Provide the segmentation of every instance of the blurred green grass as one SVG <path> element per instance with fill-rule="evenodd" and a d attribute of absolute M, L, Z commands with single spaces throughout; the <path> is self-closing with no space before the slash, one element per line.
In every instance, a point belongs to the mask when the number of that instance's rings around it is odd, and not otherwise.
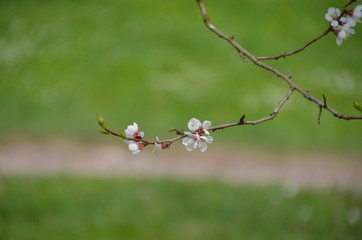
<path fill-rule="evenodd" d="M 16 0 L 18 1 L 0 1 L 0 129 L 2 138 L 6 139 L 14 133 L 33 136 L 86 136 L 103 137 L 97 135 L 96 111 L 102 113 L 112 128 L 124 129 L 135 120 L 146 133 L 147 137 L 168 137 L 167 130 L 172 127 L 185 128 L 188 120 L 193 117 L 219 124 L 237 121 L 243 113 L 251 120 L 267 116 L 286 92 L 287 86 L 281 80 L 249 63 L 243 63 L 234 50 L 204 27 L 195 1 L 153 1 L 111 0 L 101 1 Z M 323 16 L 329 6 L 342 7 L 341 1 L 297 1 L 283 0 L 223 1 L 209 0 L 206 4 L 215 25 L 228 34 L 236 36 L 236 40 L 256 55 L 272 55 L 297 48 L 322 32 L 328 25 Z M 361 26 L 357 25 L 357 34 L 338 47 L 331 34 L 298 55 L 270 63 L 289 75 L 293 75 L 295 82 L 318 97 L 325 93 L 329 104 L 342 113 L 349 115 L 359 114 L 352 107 L 352 101 L 362 101 L 362 70 L 359 57 L 362 50 Z M 283 145 L 349 149 L 361 150 L 361 122 L 337 120 L 325 111 L 322 117 L 322 125 L 317 125 L 318 107 L 295 94 L 282 110 L 276 120 L 255 127 L 245 126 L 214 133 L 217 139 Z"/>
<path fill-rule="evenodd" d="M 346 239 L 355 240 L 360 239 L 362 228 L 360 217 L 362 204 L 361 193 L 332 190 L 327 191 L 299 190 L 278 185 L 268 186 L 232 186 L 213 181 L 192 182 L 163 179 L 145 180 L 73 178 L 65 177 L 49 177 L 47 178 L 2 178 L 0 182 L 0 239 L 31 239 L 88 239 L 210 239 L 268 239 L 272 240 L 295 239 L 316 239 L 321 240 Z"/>

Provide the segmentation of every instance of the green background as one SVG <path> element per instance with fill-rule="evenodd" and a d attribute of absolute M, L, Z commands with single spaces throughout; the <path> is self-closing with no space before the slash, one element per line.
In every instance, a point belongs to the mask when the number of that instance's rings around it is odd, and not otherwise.
<path fill-rule="evenodd" d="M 186 129 L 188 120 L 193 117 L 212 121 L 214 125 L 235 122 L 245 113 L 247 121 L 268 116 L 289 88 L 281 79 L 249 62 L 244 64 L 234 49 L 204 27 L 196 1 L 142 0 L 18 0 L 0 2 L 0 141 L 6 143 L 24 138 L 37 141 L 52 138 L 75 138 L 90 141 L 113 140 L 100 134 L 95 115 L 98 111 L 105 117 L 111 129 L 122 130 L 135 121 L 152 141 L 157 135 L 162 139 L 174 136 L 166 131 L 172 127 Z M 74 177 L 5 177 L 0 175 L 0 239 L 163 239 L 345 239 L 359 239 L 361 235 L 361 191 L 335 189 L 304 189 L 294 192 L 280 184 L 264 186 L 243 185 L 231 186 L 215 181 L 196 182 L 178 181 L 167 179 L 123 179 Z M 225 33 L 233 36 L 244 47 L 257 56 L 273 55 L 298 48 L 324 31 L 329 26 L 324 16 L 329 6 L 342 7 L 344 1 L 284 0 L 223 0 L 205 0 L 213 23 Z M 361 121 L 346 121 L 337 119 L 327 112 L 323 112 L 320 125 L 317 124 L 319 109 L 296 92 L 275 120 L 255 126 L 242 126 L 215 132 L 213 145 L 228 143 L 254 145 L 259 148 L 270 146 L 278 150 L 287 148 L 316 149 L 346 153 L 361 153 Z M 348 115 L 360 115 L 352 106 L 353 101 L 362 102 L 361 28 L 361 23 L 355 27 L 357 33 L 338 47 L 331 33 L 298 55 L 268 63 L 290 76 L 301 87 L 312 91 L 312 95 L 321 98 L 322 94 L 326 94 L 328 104 L 339 112 Z"/>

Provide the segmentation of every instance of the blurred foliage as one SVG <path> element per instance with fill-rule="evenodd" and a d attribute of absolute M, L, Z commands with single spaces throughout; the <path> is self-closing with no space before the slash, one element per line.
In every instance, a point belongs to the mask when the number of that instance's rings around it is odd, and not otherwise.
<path fill-rule="evenodd" d="M 346 239 L 359 240 L 362 233 L 361 213 L 362 203 L 361 195 L 353 192 L 300 190 L 286 185 L 265 186 L 261 187 L 230 186 L 213 181 L 195 183 L 166 180 L 126 180 L 106 179 L 58 178 L 2 178 L 0 198 L 0 239 L 15 239 L 19 240 L 46 239 L 90 240 L 95 239 L 183 239 L 251 239 L 290 240 L 314 239 L 323 240 Z"/>
<path fill-rule="evenodd" d="M 268 115 L 286 92 L 288 87 L 283 81 L 250 63 L 243 63 L 235 50 L 204 27 L 196 2 L 192 1 L 75 0 L 16 0 L 18 1 L 0 1 L 0 130 L 5 138 L 14 133 L 35 136 L 59 135 L 98 136 L 98 128 L 95 113 L 100 111 L 113 129 L 124 129 L 135 120 L 148 137 L 168 138 L 167 130 L 172 127 L 185 128 L 190 117 L 211 120 L 215 125 L 237 121 L 243 113 L 250 121 Z M 251 52 L 257 55 L 273 55 L 299 47 L 325 30 L 329 23 L 323 17 L 329 6 L 342 7 L 343 1 L 325 1 L 255 0 L 245 1 L 227 0 L 223 1 L 209 0 L 206 4 L 214 24 L 227 34 L 232 35 Z M 346 41 L 339 48 L 335 42 L 335 37 L 331 34 L 296 56 L 269 62 L 293 78 L 301 87 L 312 90 L 313 95 L 319 97 L 325 93 L 329 105 L 345 115 L 360 115 L 353 106 L 352 101 L 362 101 L 362 71 L 360 58 L 362 50 L 362 31 L 360 23 L 356 28 L 357 34 Z M 318 107 L 296 93 L 274 121 L 253 127 L 247 126 L 216 132 L 216 139 L 288 145 L 361 149 L 361 121 L 341 121 L 326 112 L 322 115 L 321 125 L 317 125 Z"/>

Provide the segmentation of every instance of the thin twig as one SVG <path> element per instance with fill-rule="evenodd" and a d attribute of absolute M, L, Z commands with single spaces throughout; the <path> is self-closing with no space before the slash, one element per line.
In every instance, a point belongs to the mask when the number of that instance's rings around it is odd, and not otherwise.
<path fill-rule="evenodd" d="M 271 59 L 277 60 L 280 58 L 285 58 L 285 57 L 293 55 L 302 51 L 308 47 L 309 46 L 316 42 L 323 37 L 329 33 L 332 29 L 332 27 L 330 27 L 321 34 L 320 35 L 309 42 L 305 44 L 301 47 L 292 51 L 280 54 L 273 56 L 267 56 L 269 57 L 262 56 L 256 58 L 259 60 L 273 60 Z"/>

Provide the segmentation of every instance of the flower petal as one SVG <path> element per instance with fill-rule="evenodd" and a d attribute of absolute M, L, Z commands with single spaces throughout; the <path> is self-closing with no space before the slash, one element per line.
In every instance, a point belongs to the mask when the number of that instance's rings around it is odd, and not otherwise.
<path fill-rule="evenodd" d="M 203 122 L 202 127 L 202 128 L 207 129 L 209 129 L 211 126 L 211 121 L 207 121 L 207 120 Z"/>
<path fill-rule="evenodd" d="M 185 137 L 182 142 L 182 144 L 186 146 L 190 144 L 189 141 L 193 139 L 190 138 L 188 137 Z"/>
<path fill-rule="evenodd" d="M 206 136 L 205 139 L 206 137 L 205 141 L 206 143 L 211 144 L 213 141 L 213 137 L 211 136 Z"/>
<path fill-rule="evenodd" d="M 137 150 L 132 152 L 133 157 L 134 156 L 136 155 L 141 151 L 139 149 Z"/>
<path fill-rule="evenodd" d="M 135 151 L 139 150 L 138 144 L 134 143 L 136 142 L 131 142 L 128 146 L 130 151 L 134 152 Z"/>
<path fill-rule="evenodd" d="M 201 152 L 205 152 L 206 151 L 208 147 L 206 142 L 202 141 L 200 141 L 199 144 L 199 148 Z"/>

